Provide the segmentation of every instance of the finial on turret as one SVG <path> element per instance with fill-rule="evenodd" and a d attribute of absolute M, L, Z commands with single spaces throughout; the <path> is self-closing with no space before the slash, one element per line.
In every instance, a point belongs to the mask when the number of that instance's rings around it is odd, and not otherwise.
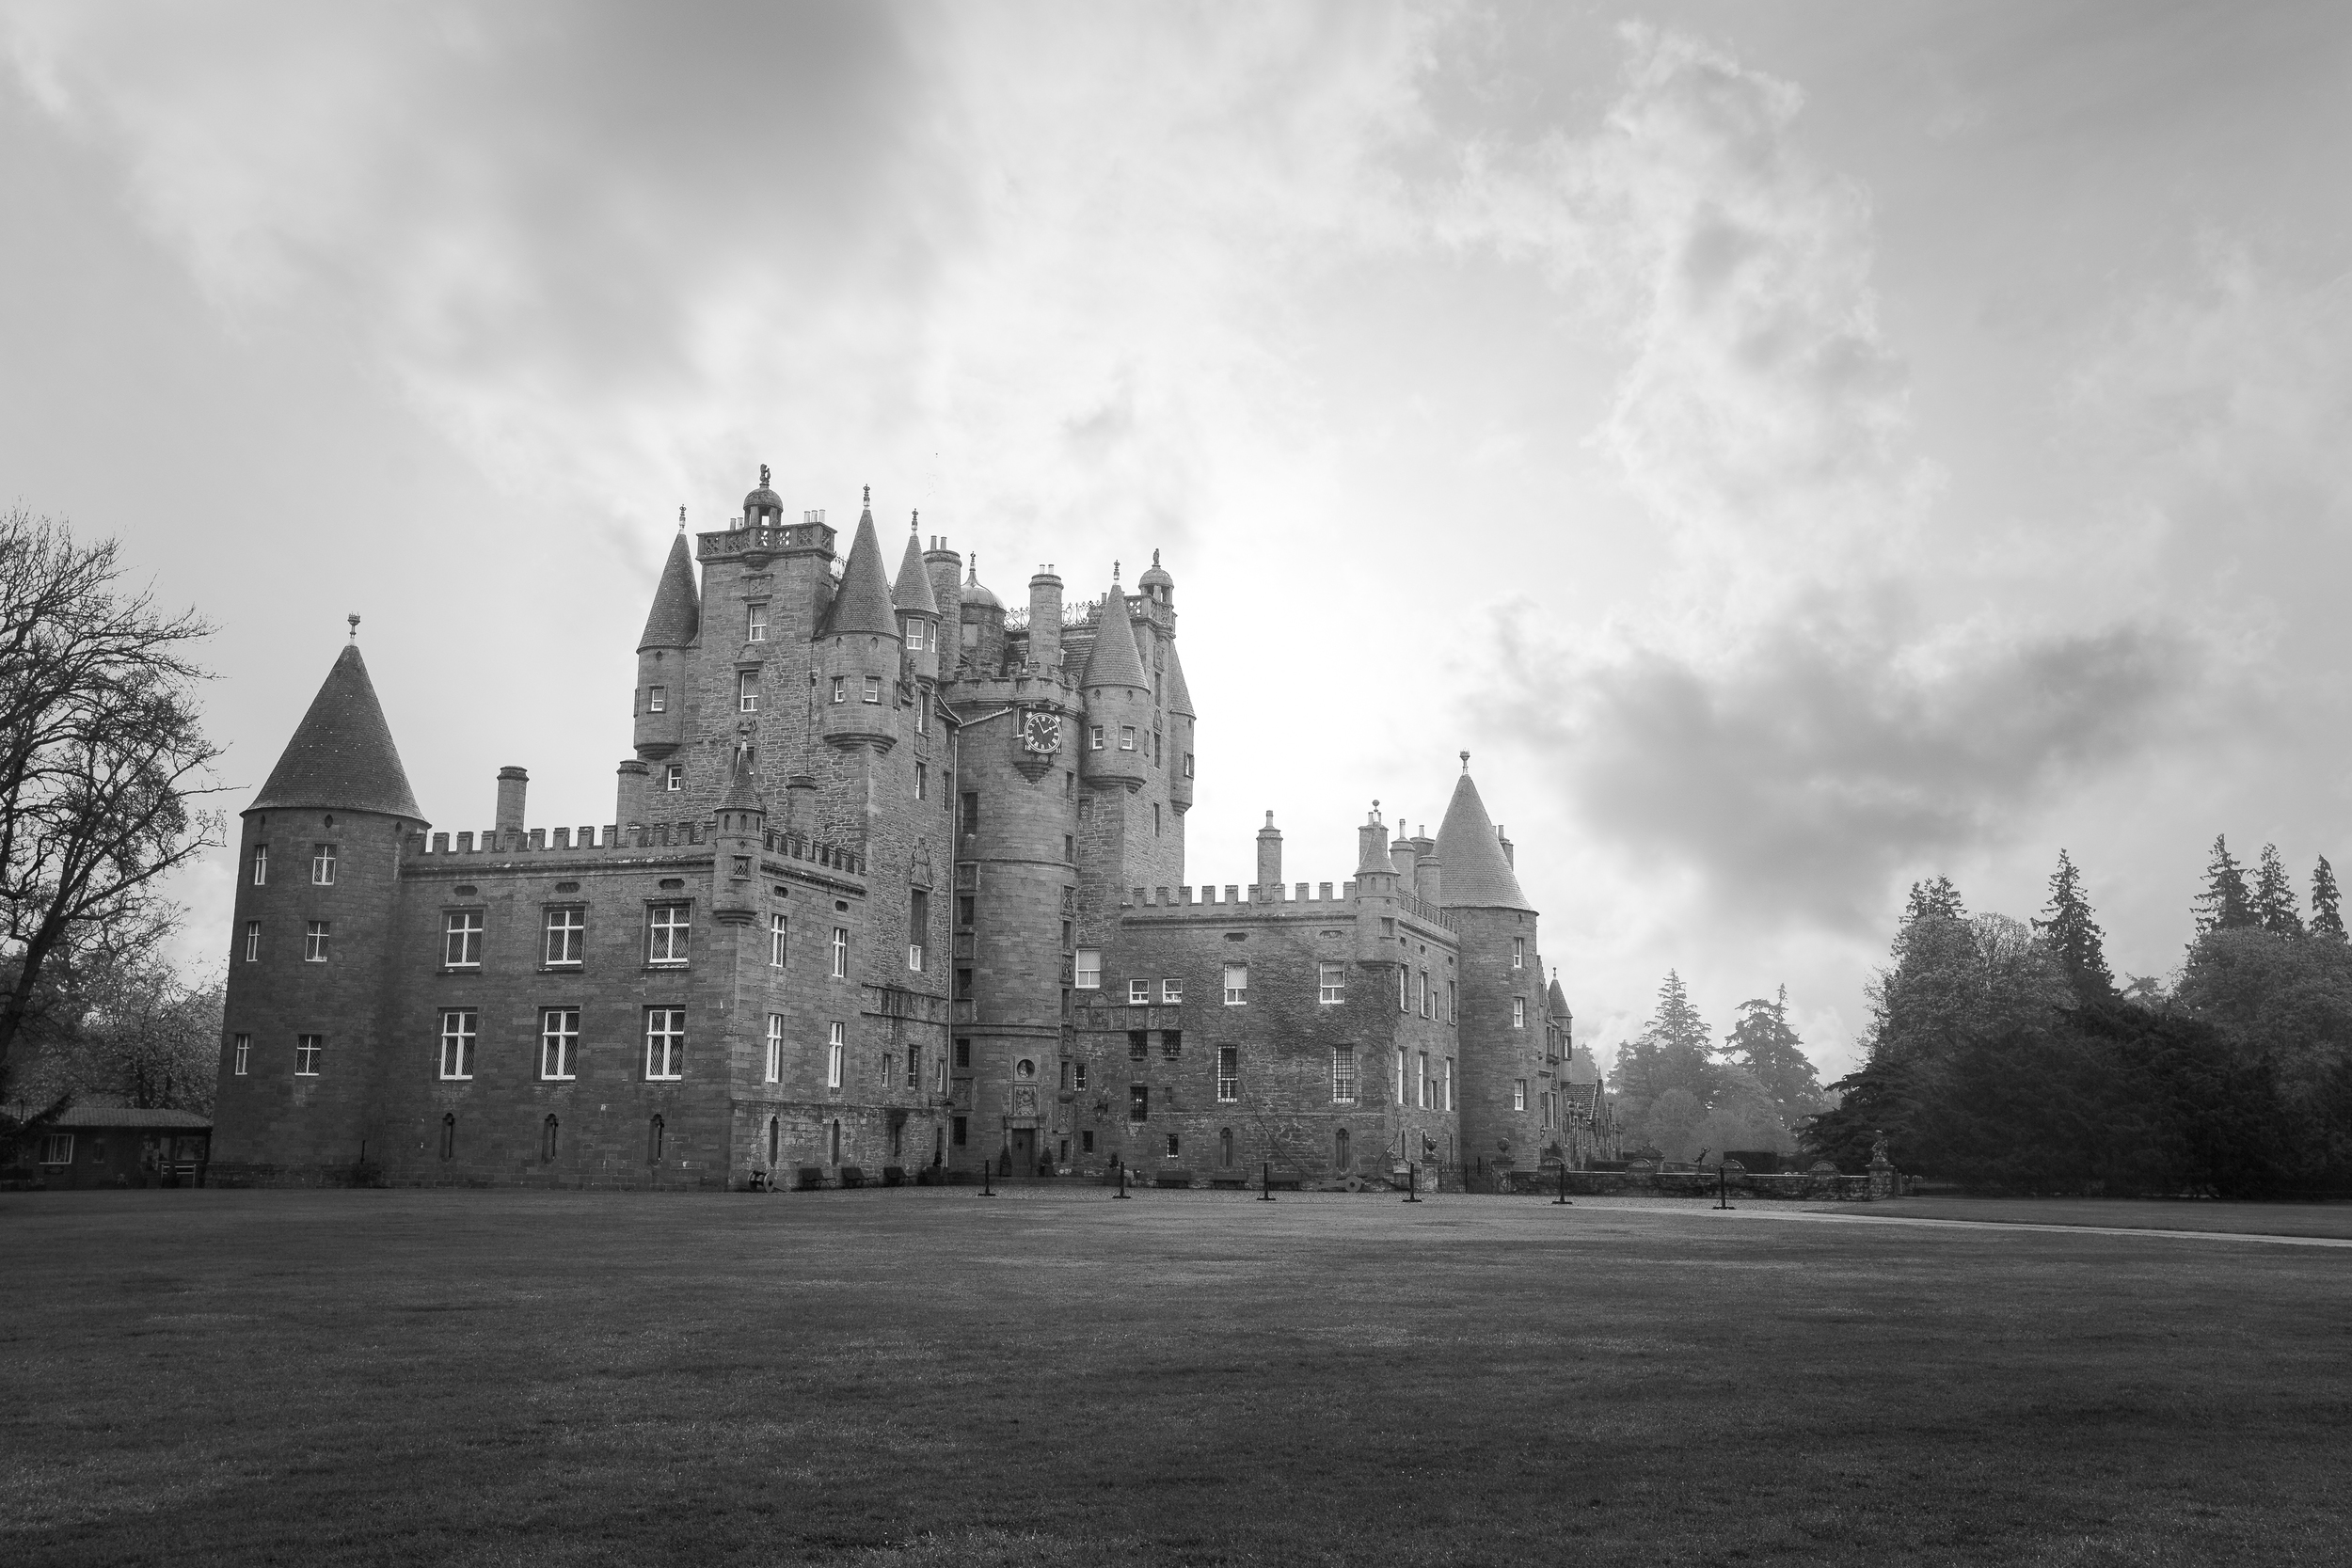
<path fill-rule="evenodd" d="M 1115 560 L 1114 564 L 1114 582 L 1116 583 L 1120 580 L 1120 565 L 1119 561 Z"/>
<path fill-rule="evenodd" d="M 863 504 L 866 509 L 870 511 L 871 487 L 869 483 L 864 486 Z"/>
<path fill-rule="evenodd" d="M 682 503 L 678 509 L 678 529 L 681 533 L 685 531 L 687 524 L 687 507 Z"/>
<path fill-rule="evenodd" d="M 759 483 L 762 488 L 770 487 L 771 483 L 771 466 L 763 462 L 759 468 Z"/>
<path fill-rule="evenodd" d="M 350 629 L 349 634 L 350 641 L 356 643 L 357 629 L 360 622 L 361 618 L 358 613 L 348 614 L 347 619 Z"/>
<path fill-rule="evenodd" d="M 967 583 L 977 584 L 977 551 L 969 559 Z"/>
<path fill-rule="evenodd" d="M 1368 819 L 1372 822 L 1378 822 L 1380 818 L 1380 800 L 1375 797 L 1372 801 L 1372 811 Z"/>
<path fill-rule="evenodd" d="M 1459 754 L 1464 773 L 1468 772 L 1468 764 L 1470 757 L 1470 752 L 1464 749 Z"/>
<path fill-rule="evenodd" d="M 914 509 L 911 514 L 911 521 L 910 526 L 911 533 L 919 533 L 919 509 Z"/>

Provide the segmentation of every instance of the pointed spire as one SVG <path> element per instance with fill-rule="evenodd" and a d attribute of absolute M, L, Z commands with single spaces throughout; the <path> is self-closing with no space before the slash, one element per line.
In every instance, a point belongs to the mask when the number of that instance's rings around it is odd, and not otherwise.
<path fill-rule="evenodd" d="M 764 812 L 765 808 L 756 793 L 749 737 L 740 738 L 733 755 L 729 786 L 718 808 L 723 811 L 740 812 Z"/>
<path fill-rule="evenodd" d="M 893 605 L 898 611 L 938 617 L 941 612 L 924 561 L 919 535 L 911 531 L 893 591 Z"/>
<path fill-rule="evenodd" d="M 1465 765 L 1440 829 L 1438 842 L 1441 879 L 1441 901 L 1444 908 L 1496 908 L 1534 912 L 1518 885 L 1468 768 L 1466 752 Z"/>
<path fill-rule="evenodd" d="M 1149 689 L 1150 685 L 1136 646 L 1125 595 L 1116 580 L 1116 574 L 1110 593 L 1105 596 L 1097 623 L 1097 635 L 1080 684 L 1082 688 L 1122 686 Z"/>
<path fill-rule="evenodd" d="M 842 578 L 830 610 L 825 630 L 829 634 L 870 634 L 898 636 L 898 631 L 877 535 L 869 506 L 859 521 Z"/>
<path fill-rule="evenodd" d="M 1167 707 L 1171 714 L 1197 720 L 1175 641 L 1171 639 L 1166 641 L 1166 661 L 1164 696 Z"/>
<path fill-rule="evenodd" d="M 1549 983 L 1548 993 L 1549 1013 L 1552 1018 L 1565 1021 L 1572 1017 L 1555 969 Z"/>
<path fill-rule="evenodd" d="M 676 649 L 688 646 L 695 638 L 699 626 L 699 597 L 689 544 L 682 530 L 673 540 L 639 645 L 640 652 L 652 648 Z"/>
<path fill-rule="evenodd" d="M 278 761 L 248 810 L 310 808 L 374 812 L 423 821 L 357 643 L 347 641 Z"/>

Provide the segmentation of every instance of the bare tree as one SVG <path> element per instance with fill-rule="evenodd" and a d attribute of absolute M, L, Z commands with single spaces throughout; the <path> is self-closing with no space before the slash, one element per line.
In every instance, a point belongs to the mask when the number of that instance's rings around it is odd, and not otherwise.
<path fill-rule="evenodd" d="M 188 657 L 189 646 L 213 630 L 191 610 L 164 613 L 147 593 L 125 591 L 116 543 L 77 544 L 67 528 L 15 509 L 0 515 L 0 1082 L 50 969 L 70 965 L 87 948 L 103 945 L 108 929 L 135 928 L 169 916 L 155 885 L 168 872 L 224 842 L 222 816 L 197 808 L 218 749 L 203 738 L 191 689 L 206 674 Z"/>

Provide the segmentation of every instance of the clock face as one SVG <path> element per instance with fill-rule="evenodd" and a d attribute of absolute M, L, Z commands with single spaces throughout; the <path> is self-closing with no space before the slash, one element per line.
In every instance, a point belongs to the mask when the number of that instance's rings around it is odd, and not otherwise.
<path fill-rule="evenodd" d="M 1023 736 L 1024 749 L 1035 752 L 1050 752 L 1059 751 L 1061 736 L 1061 719 L 1057 714 L 1041 710 L 1030 710 L 1025 715 Z"/>

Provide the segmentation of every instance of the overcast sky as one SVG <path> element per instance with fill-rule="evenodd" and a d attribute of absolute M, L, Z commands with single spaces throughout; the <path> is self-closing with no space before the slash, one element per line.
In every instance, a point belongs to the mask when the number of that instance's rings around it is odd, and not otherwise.
<path fill-rule="evenodd" d="M 1292 879 L 1343 879 L 1368 801 L 1435 832 L 1464 749 L 1518 859 L 1583 1036 L 1608 1053 L 1677 967 L 1720 1034 L 1740 1001 L 1783 982 L 1825 1078 L 1851 1063 L 1867 979 L 1912 879 L 1947 872 L 1976 909 L 2032 915 L 2061 845 L 2083 868 L 2120 974 L 2173 970 L 2210 839 L 2277 844 L 2301 884 L 2316 854 L 2349 855 L 2344 596 L 2352 562 L 2352 11 L 2338 4 L 1140 6 L 40 5 L 9 0 L 0 20 L 0 499 L 120 539 L 160 593 L 218 621 L 207 709 L 237 809 L 274 762 L 358 612 L 362 644 L 421 801 L 440 829 L 485 827 L 500 764 L 529 767 L 534 823 L 605 822 L 627 746 L 634 643 L 677 512 L 716 527 L 769 462 L 785 502 L 851 520 L 866 483 L 888 541 L 916 507 L 1009 603 L 1045 561 L 1083 597 L 1164 552 L 1201 726 L 1190 879 L 1248 882 L 1262 812 L 1284 827 Z M 183 879 L 203 963 L 228 943 L 228 871 Z"/>

